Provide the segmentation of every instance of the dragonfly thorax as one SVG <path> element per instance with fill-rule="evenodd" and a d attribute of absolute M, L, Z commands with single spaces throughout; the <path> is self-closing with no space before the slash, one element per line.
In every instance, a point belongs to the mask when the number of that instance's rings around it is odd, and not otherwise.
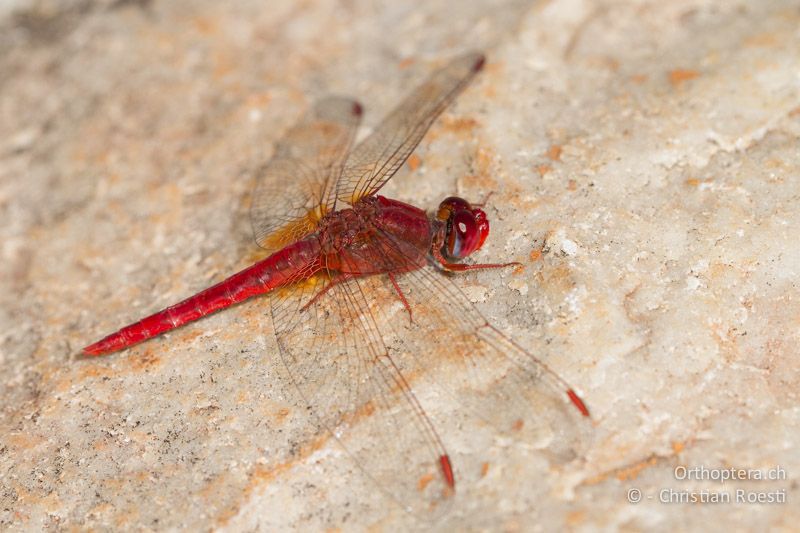
<path fill-rule="evenodd" d="M 318 234 L 322 252 L 330 254 L 352 246 L 366 230 L 366 225 L 363 215 L 350 208 L 328 213 L 320 222 L 318 228 Z"/>

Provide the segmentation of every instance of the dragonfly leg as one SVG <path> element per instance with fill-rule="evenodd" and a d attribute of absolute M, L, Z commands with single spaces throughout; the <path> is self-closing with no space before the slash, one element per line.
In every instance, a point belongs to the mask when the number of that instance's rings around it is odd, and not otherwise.
<path fill-rule="evenodd" d="M 388 275 L 401 301 L 406 309 L 408 313 L 410 322 L 413 323 L 413 316 L 412 311 L 408 302 L 399 285 L 396 280 L 395 275 L 389 271 Z"/>
<path fill-rule="evenodd" d="M 493 195 L 494 191 L 490 191 L 483 199 L 480 203 L 471 203 L 472 207 L 483 208 L 487 205 L 488 201 L 492 195 Z"/>
<path fill-rule="evenodd" d="M 454 272 L 462 272 L 474 270 L 501 268 L 515 266 L 522 266 L 522 263 L 518 262 L 500 263 L 474 264 L 447 263 L 446 261 L 440 261 L 442 267 L 446 270 Z"/>
<path fill-rule="evenodd" d="M 441 249 L 443 242 L 443 235 L 440 231 L 436 236 L 431 250 L 434 257 L 445 270 L 453 272 L 462 272 L 474 270 L 485 269 L 502 268 L 512 266 L 522 266 L 521 262 L 498 263 L 476 264 L 465 264 L 449 262 L 441 253 Z"/>
<path fill-rule="evenodd" d="M 326 286 L 314 295 L 306 304 L 301 307 L 300 311 L 304 312 L 311 306 L 316 302 L 325 294 L 335 285 L 346 281 L 357 276 L 351 274 L 343 274 L 331 279 L 327 286 Z"/>

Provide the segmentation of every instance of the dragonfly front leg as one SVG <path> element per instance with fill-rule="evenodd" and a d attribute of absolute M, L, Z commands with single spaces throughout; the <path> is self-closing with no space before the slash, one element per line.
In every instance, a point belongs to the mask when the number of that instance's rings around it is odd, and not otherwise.
<path fill-rule="evenodd" d="M 464 264 L 451 262 L 446 259 L 440 251 L 444 243 L 444 231 L 441 230 L 436 233 L 431 250 L 433 256 L 444 270 L 454 272 L 462 272 L 474 270 L 501 268 L 513 266 L 522 266 L 521 262 L 497 263 L 475 264 Z"/>

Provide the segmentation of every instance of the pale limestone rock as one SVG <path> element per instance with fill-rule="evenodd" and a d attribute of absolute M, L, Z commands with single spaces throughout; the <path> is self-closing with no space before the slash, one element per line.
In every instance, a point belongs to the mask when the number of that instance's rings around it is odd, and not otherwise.
<path fill-rule="evenodd" d="M 352 95 L 365 102 L 365 132 L 415 83 L 446 58 L 466 48 L 483 48 L 490 57 L 486 69 L 421 143 L 417 170 L 403 168 L 384 193 L 430 209 L 449 193 L 487 202 L 493 232 L 477 261 L 521 261 L 523 270 L 466 275 L 461 282 L 484 313 L 576 386 L 592 410 L 592 438 L 579 457 L 557 462 L 547 452 L 555 434 L 528 443 L 492 434 L 423 376 L 414 385 L 429 413 L 457 428 L 442 435 L 458 469 L 486 468 L 475 480 L 462 483 L 440 530 L 739 530 L 792 529 L 798 522 L 798 380 L 800 235 L 800 11 L 793 0 L 731 1 L 727 0 L 491 2 L 354 2 L 14 1 L 0 3 L 0 358 L 2 369 L 0 432 L 0 524 L 3 529 L 301 529 L 386 530 L 415 527 L 404 512 L 387 500 L 326 434 L 309 435 L 305 410 L 288 395 L 264 301 L 245 304 L 118 355 L 90 361 L 75 359 L 78 348 L 123 325 L 208 285 L 254 260 L 246 206 L 250 171 L 270 156 L 272 144 L 314 98 L 329 92 Z M 786 491 L 786 503 L 660 503 L 663 495 L 705 491 Z M 675 467 L 782 469 L 787 479 L 726 482 L 676 479 Z"/>

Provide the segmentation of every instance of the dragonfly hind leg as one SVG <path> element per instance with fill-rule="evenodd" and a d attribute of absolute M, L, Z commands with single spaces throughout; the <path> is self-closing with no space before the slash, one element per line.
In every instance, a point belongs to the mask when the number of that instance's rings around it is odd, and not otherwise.
<path fill-rule="evenodd" d="M 397 282 L 394 274 L 390 272 L 387 273 L 389 278 L 403 305 L 408 313 L 410 323 L 413 323 L 413 316 L 411 308 L 401 288 Z"/>
<path fill-rule="evenodd" d="M 323 288 L 319 291 L 305 304 L 300 308 L 300 312 L 304 312 L 321 298 L 325 294 L 337 284 L 345 282 L 358 276 L 352 274 L 343 274 L 331 279 L 329 283 Z"/>
<path fill-rule="evenodd" d="M 323 296 L 336 285 L 357 277 L 357 275 L 349 273 L 345 273 L 331 279 L 331 281 L 323 288 L 319 291 L 305 304 L 301 307 L 300 311 L 304 312 L 319 300 Z M 413 323 L 413 316 L 411 308 L 401 288 L 397 282 L 394 274 L 390 272 L 387 273 L 391 282 L 403 305 L 408 313 L 410 322 Z"/>

